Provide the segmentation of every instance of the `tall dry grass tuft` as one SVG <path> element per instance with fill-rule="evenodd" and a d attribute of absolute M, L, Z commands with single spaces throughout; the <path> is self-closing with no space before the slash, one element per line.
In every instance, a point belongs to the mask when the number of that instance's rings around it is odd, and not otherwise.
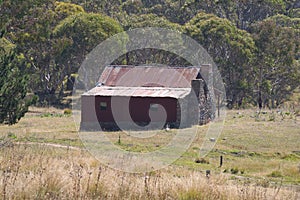
<path fill-rule="evenodd" d="M 162 170 L 144 174 L 130 174 L 113 170 L 102 165 L 88 154 L 88 152 L 34 145 L 29 145 L 11 145 L 0 149 L 0 179 L 1 199 L 111 199 L 209 199 L 233 199 L 248 199 L 252 200 L 257 199 L 298 199 L 300 193 L 292 189 L 286 189 L 280 186 L 274 187 L 263 187 L 255 182 L 239 181 L 230 180 L 229 174 L 218 173 L 213 171 L 209 179 L 202 172 L 189 170 L 182 167 L 172 167 Z"/>

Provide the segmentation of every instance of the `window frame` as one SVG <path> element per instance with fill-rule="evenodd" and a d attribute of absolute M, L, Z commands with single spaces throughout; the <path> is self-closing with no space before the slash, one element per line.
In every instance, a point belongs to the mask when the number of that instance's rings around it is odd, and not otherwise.
<path fill-rule="evenodd" d="M 149 109 L 150 111 L 154 111 L 154 112 L 158 111 L 159 104 L 155 103 L 150 103 L 150 108 Z"/>
<path fill-rule="evenodd" d="M 101 101 L 100 104 L 100 111 L 107 111 L 108 110 L 108 106 L 107 102 L 103 101 Z"/>

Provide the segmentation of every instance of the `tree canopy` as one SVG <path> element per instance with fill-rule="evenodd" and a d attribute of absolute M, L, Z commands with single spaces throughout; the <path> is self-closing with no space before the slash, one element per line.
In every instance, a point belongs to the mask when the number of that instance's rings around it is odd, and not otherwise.
<path fill-rule="evenodd" d="M 300 73 L 299 62 L 295 59 L 299 46 L 299 41 L 295 40 L 295 32 L 292 28 L 286 27 L 276 26 L 276 21 L 271 20 L 269 19 L 255 24 L 252 29 L 252 34 L 258 49 L 255 64 L 256 68 L 253 74 L 253 80 L 255 80 L 255 85 L 258 92 L 260 101 L 261 101 L 268 106 L 274 108 L 284 102 L 300 84 Z"/>
<path fill-rule="evenodd" d="M 5 39 L 1 37 L 0 42 L 0 123 L 11 124 L 18 122 L 23 115 L 27 112 L 28 106 L 32 103 L 32 99 L 26 98 L 27 90 L 27 85 L 28 75 L 24 74 L 23 70 L 26 66 L 24 56 L 25 55 L 21 54 L 17 55 L 15 51 L 15 46 Z"/>
<path fill-rule="evenodd" d="M 252 64 L 255 48 L 254 40 L 252 38 L 250 34 L 245 31 L 239 29 L 235 26 L 229 20 L 217 17 L 212 14 L 207 14 L 201 12 L 189 21 L 185 26 L 186 33 L 198 41 L 208 52 L 214 59 L 218 66 L 226 86 L 226 92 L 229 104 L 242 103 L 244 97 L 245 98 L 250 87 L 248 80 L 248 74 L 253 66 Z"/>

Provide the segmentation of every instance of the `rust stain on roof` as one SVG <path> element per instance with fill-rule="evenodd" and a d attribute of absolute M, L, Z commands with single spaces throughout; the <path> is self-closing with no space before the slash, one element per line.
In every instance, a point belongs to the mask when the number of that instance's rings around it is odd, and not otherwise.
<path fill-rule="evenodd" d="M 193 67 L 168 67 L 146 66 L 119 66 L 107 66 L 102 73 L 100 78 L 96 87 L 83 94 L 83 96 L 115 96 L 138 97 L 167 97 L 179 99 L 179 98 L 183 98 L 188 95 L 191 91 L 191 81 L 197 78 L 201 68 Z"/>
<path fill-rule="evenodd" d="M 191 80 L 196 79 L 199 72 L 200 68 L 194 67 L 163 67 L 141 66 L 107 66 L 104 70 L 98 82 L 104 85 L 109 86 L 137 87 L 154 87 L 161 86 L 159 87 L 178 88 L 190 88 Z"/>

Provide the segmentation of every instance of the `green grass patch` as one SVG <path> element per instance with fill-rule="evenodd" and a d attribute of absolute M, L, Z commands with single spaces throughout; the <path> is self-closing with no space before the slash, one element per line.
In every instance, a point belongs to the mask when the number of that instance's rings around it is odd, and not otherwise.
<path fill-rule="evenodd" d="M 277 178 L 283 177 L 282 173 L 279 171 L 274 171 L 266 176 L 270 177 Z"/>

